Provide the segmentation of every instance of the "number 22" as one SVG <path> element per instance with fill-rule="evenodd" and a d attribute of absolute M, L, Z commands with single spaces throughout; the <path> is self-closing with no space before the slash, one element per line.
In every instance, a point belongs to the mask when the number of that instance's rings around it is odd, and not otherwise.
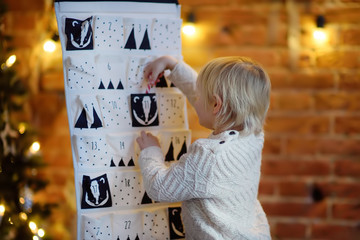
<path fill-rule="evenodd" d="M 125 230 L 130 229 L 131 221 L 129 220 L 130 221 L 125 221 L 125 229 L 127 229 Z"/>

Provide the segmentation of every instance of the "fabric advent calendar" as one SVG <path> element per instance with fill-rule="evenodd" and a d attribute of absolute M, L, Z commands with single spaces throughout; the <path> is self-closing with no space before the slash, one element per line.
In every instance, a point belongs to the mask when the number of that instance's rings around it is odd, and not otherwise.
<path fill-rule="evenodd" d="M 181 60 L 181 47 L 180 30 L 181 26 L 180 7 L 175 0 L 143 1 L 129 1 L 59 0 L 54 3 L 62 49 L 65 92 L 71 139 L 75 177 L 77 205 L 77 240 L 121 240 L 184 239 L 185 234 L 181 220 L 181 203 L 160 203 L 153 200 L 147 195 L 137 160 L 140 152 L 135 140 L 142 130 L 149 131 L 160 138 L 160 144 L 168 165 L 177 160 L 186 152 L 191 139 L 187 119 L 185 96 L 164 77 L 156 86 L 150 89 L 143 75 L 144 68 L 148 62 L 162 55 L 171 55 Z"/>

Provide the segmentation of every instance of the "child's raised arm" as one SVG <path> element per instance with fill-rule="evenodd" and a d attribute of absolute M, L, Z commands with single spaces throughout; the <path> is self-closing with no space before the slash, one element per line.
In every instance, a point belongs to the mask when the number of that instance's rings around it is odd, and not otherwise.
<path fill-rule="evenodd" d="M 173 70 L 177 63 L 177 59 L 173 57 L 169 56 L 163 56 L 156 59 L 148 64 L 147 65 L 144 70 L 144 74 L 145 78 L 149 81 L 151 85 L 155 85 L 157 80 L 160 78 L 165 70 Z"/>

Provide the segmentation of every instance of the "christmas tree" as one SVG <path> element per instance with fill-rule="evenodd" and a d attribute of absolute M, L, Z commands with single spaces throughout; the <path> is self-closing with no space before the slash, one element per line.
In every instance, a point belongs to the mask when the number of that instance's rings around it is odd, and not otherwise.
<path fill-rule="evenodd" d="M 27 93 L 26 88 L 22 80 L 17 76 L 15 68 L 16 56 L 8 54 L 13 50 L 10 46 L 11 38 L 3 32 L 3 27 L 0 27 L 0 136 L 0 239 L 5 240 L 9 239 L 24 240 L 48 239 L 42 226 L 45 226 L 46 218 L 50 215 L 51 205 L 45 204 L 41 204 L 33 202 L 33 195 L 38 191 L 44 188 L 48 184 L 37 176 L 37 170 L 44 165 L 41 155 L 39 151 L 40 145 L 36 140 L 36 136 L 31 129 L 29 124 L 17 122 L 13 113 L 20 111 L 26 99 Z M 0 0 L 0 24 L 3 26 L 3 17 L 6 10 L 6 6 L 2 0 Z"/>

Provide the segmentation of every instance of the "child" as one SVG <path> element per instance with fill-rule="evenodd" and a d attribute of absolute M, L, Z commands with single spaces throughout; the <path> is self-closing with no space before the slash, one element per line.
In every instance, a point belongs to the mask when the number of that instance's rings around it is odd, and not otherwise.
<path fill-rule="evenodd" d="M 195 71 L 183 62 L 169 56 L 165 56 L 157 59 L 147 65 L 144 74 L 153 85 L 166 68 L 172 71 L 167 78 L 186 95 L 189 101 L 194 107 L 198 115 L 200 124 L 206 128 L 213 129 L 213 133 L 206 139 L 199 139 L 190 146 L 188 153 L 184 154 L 179 160 L 168 167 L 164 164 L 164 156 L 159 146 L 158 139 L 149 133 L 142 132 L 137 141 L 141 150 L 139 161 L 144 180 L 146 191 L 153 200 L 173 202 L 182 201 L 182 216 L 187 240 L 195 239 L 202 240 L 245 239 L 249 240 L 266 239 L 271 239 L 267 220 L 264 212 L 257 198 L 260 173 L 261 157 L 264 139 L 262 130 L 266 114 L 269 106 L 270 82 L 268 75 L 260 66 L 249 59 L 241 57 L 227 57 L 215 59 L 207 64 L 200 72 L 198 78 Z"/>

